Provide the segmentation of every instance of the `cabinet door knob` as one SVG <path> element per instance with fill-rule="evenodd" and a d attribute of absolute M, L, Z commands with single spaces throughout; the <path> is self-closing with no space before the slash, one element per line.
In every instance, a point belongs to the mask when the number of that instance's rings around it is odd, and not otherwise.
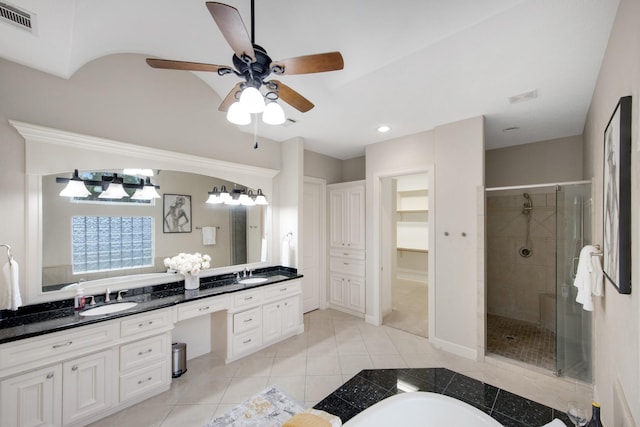
<path fill-rule="evenodd" d="M 54 373 L 52 372 L 51 372 L 47 374 L 46 377 L 48 379 L 52 379 L 54 377 Z"/>
<path fill-rule="evenodd" d="M 70 369 L 75 372 L 76 371 L 78 370 L 78 366 L 76 365 L 75 365 Z"/>

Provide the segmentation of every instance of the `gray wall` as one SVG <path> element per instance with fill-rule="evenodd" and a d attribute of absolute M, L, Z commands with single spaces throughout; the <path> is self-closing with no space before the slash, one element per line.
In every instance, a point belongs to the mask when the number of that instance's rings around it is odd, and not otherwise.
<path fill-rule="evenodd" d="M 605 297 L 595 299 L 595 386 L 594 397 L 601 403 L 603 410 L 603 424 L 614 426 L 640 425 L 640 289 L 637 285 L 640 281 L 640 221 L 640 144 L 639 138 L 640 67 L 640 2 L 636 0 L 621 0 L 586 120 L 584 132 L 584 178 L 594 178 L 594 242 L 602 243 L 602 187 L 603 138 L 604 130 L 620 97 L 633 95 L 631 171 L 632 193 L 631 215 L 632 221 L 632 283 L 635 287 L 630 295 L 620 295 L 609 282 L 604 285 Z M 630 408 L 635 424 L 624 418 L 624 406 Z"/>
<path fill-rule="evenodd" d="M 361 180 L 365 179 L 365 156 L 355 158 L 346 160 L 342 160 L 307 150 L 304 150 L 304 175 L 306 176 L 325 179 L 328 184 Z"/>
<path fill-rule="evenodd" d="M 486 164 L 485 168 L 486 172 L 485 180 L 487 188 L 496 187 L 574 181 L 582 180 L 583 175 L 582 168 L 582 137 L 580 135 L 570 137 L 538 142 L 491 150 L 487 150 L 485 154 Z"/>

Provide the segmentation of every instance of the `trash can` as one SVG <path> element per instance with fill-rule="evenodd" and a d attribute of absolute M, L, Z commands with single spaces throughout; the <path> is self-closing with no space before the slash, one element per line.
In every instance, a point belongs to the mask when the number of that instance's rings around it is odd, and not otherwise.
<path fill-rule="evenodd" d="M 172 343 L 172 377 L 175 378 L 179 377 L 187 371 L 186 345 L 186 343 Z"/>

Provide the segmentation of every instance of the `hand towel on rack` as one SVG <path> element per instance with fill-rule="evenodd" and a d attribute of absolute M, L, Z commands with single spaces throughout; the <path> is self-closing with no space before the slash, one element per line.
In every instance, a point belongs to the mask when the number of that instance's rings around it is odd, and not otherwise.
<path fill-rule="evenodd" d="M 22 304 L 19 285 L 19 267 L 17 262 L 12 257 L 3 267 L 0 276 L 0 309 L 9 309 L 14 311 L 18 309 Z"/>
<path fill-rule="evenodd" d="M 593 254 L 599 254 L 599 249 L 595 246 L 591 245 L 587 245 L 581 250 L 574 284 L 578 291 L 575 301 L 583 305 L 583 309 L 587 311 L 593 311 L 593 296 L 602 296 L 603 271 L 600 262 L 600 257 Z"/>
<path fill-rule="evenodd" d="M 216 227 L 210 226 L 205 226 L 207 227 L 202 227 L 202 231 L 203 245 L 215 245 L 216 243 Z"/>

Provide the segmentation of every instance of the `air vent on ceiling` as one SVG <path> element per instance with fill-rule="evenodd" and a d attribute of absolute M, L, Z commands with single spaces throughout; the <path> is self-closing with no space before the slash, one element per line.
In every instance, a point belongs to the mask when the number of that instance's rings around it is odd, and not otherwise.
<path fill-rule="evenodd" d="M 537 98 L 537 90 L 535 89 L 526 92 L 515 95 L 509 97 L 508 100 L 510 104 L 513 104 L 530 100 Z"/>
<path fill-rule="evenodd" d="M 287 127 L 288 127 L 297 123 L 297 120 L 289 118 L 287 118 L 283 124 L 282 126 Z"/>
<path fill-rule="evenodd" d="M 2 21 L 10 23 L 30 32 L 34 31 L 33 30 L 32 25 L 32 14 L 2 2 L 0 2 L 0 18 Z"/>

